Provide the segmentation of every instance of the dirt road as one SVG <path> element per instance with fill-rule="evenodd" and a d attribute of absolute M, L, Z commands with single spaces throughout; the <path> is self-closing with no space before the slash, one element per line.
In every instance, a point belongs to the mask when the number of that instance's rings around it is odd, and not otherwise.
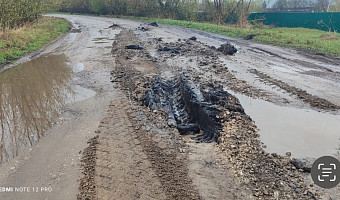
<path fill-rule="evenodd" d="M 69 85 L 78 88 L 76 94 L 80 97 L 62 106 L 60 115 L 56 125 L 51 126 L 37 144 L 30 148 L 23 149 L 18 156 L 1 166 L 0 187 L 29 187 L 31 192 L 0 192 L 0 199 L 219 199 L 320 199 L 339 198 L 338 188 L 326 192 L 314 185 L 307 184 L 306 175 L 291 164 L 289 155 L 266 152 L 264 148 L 255 122 L 244 111 L 239 101 L 231 93 L 259 99 L 275 105 L 325 113 L 338 120 L 340 104 L 340 67 L 340 59 L 289 49 L 285 49 L 193 30 L 164 25 L 156 27 L 144 23 L 129 20 L 98 17 L 63 15 L 55 15 L 67 19 L 73 23 L 74 29 L 65 37 L 43 49 L 36 57 L 42 54 L 65 54 L 68 59 L 67 63 L 74 72 Z M 158 85 L 168 85 L 174 90 L 179 90 L 181 95 L 170 98 L 171 103 L 186 104 L 183 87 L 175 88 L 179 85 L 188 84 L 193 92 L 197 87 L 200 93 L 208 102 L 195 104 L 194 111 L 183 114 L 185 123 L 194 121 L 200 125 L 200 131 L 194 136 L 184 136 L 179 133 L 185 129 L 174 129 L 169 113 L 160 107 L 154 108 L 146 106 L 145 94 L 149 92 L 169 101 L 164 88 L 161 93 Z M 226 56 L 215 49 L 227 40 L 236 46 L 238 53 L 234 56 Z M 206 114 L 205 103 L 212 106 L 214 116 L 207 114 L 207 126 L 192 114 L 199 110 Z M 137 45 L 132 49 L 127 49 L 127 45 Z M 194 35 L 198 40 L 188 40 Z M 339 143 L 330 138 L 335 146 Z M 335 127 L 335 131 L 340 131 L 340 127 Z M 213 129 L 209 124 L 212 119 Z"/>

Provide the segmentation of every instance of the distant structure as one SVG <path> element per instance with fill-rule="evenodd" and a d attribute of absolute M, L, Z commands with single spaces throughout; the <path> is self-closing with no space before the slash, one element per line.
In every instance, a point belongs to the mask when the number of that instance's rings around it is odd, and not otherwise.
<path fill-rule="evenodd" d="M 333 0 L 270 0 L 267 6 L 263 11 L 264 12 L 276 12 L 274 13 L 281 12 L 295 12 L 293 13 L 302 12 L 302 13 L 309 12 L 328 12 L 329 7 L 333 2 Z"/>

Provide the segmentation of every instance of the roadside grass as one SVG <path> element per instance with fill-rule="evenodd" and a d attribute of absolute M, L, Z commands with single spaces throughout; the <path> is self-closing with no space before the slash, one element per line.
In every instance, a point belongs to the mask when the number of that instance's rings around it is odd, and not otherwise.
<path fill-rule="evenodd" d="M 247 28 L 242 28 L 234 27 L 226 25 L 221 25 L 213 24 L 205 22 L 193 22 L 189 21 L 175 20 L 154 18 L 134 17 L 126 16 L 120 18 L 125 18 L 141 20 L 150 22 L 154 22 L 185 27 L 223 35 L 233 37 L 239 38 L 243 38 L 249 35 L 254 34 L 256 35 L 253 40 L 258 41 L 263 43 L 267 43 L 285 47 L 292 47 L 302 49 L 307 49 L 312 50 L 334 56 L 340 56 L 340 33 L 332 33 L 314 29 L 300 28 L 287 28 L 264 26 L 250 26 Z"/>
<path fill-rule="evenodd" d="M 67 20 L 58 18 L 47 17 L 43 17 L 33 23 L 30 23 L 18 29 L 9 30 L 5 32 L 0 33 L 0 65 L 8 63 L 19 58 L 29 52 L 34 51 L 42 47 L 70 29 L 71 25 Z"/>

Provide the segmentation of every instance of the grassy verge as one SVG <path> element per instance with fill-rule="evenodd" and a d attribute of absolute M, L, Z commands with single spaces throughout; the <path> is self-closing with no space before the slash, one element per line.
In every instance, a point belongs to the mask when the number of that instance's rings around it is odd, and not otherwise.
<path fill-rule="evenodd" d="M 161 23 L 180 26 L 215 33 L 232 37 L 241 38 L 251 34 L 256 34 L 254 40 L 265 43 L 273 44 L 279 46 L 299 48 L 304 49 L 308 49 L 324 53 L 329 55 L 336 56 L 340 56 L 340 33 L 331 33 L 319 30 L 314 29 L 300 28 L 275 28 L 267 26 L 259 27 L 240 28 L 223 25 L 218 25 L 209 23 L 199 22 L 193 22 L 187 21 L 175 20 L 152 18 L 128 17 L 123 17 L 126 18 L 135 19 L 147 21 L 153 21 Z"/>
<path fill-rule="evenodd" d="M 19 58 L 25 54 L 33 51 L 38 49 L 42 47 L 56 38 L 62 34 L 68 31 L 71 25 L 67 20 L 63 19 L 47 17 L 43 17 L 36 22 L 28 24 L 21 28 L 13 30 L 9 30 L 5 33 L 0 33 L 0 64 L 4 64 L 9 63 L 14 60 Z"/>

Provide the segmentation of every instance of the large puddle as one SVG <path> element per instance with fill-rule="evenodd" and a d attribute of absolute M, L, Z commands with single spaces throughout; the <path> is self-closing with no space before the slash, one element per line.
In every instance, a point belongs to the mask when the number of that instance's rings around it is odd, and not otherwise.
<path fill-rule="evenodd" d="M 38 141 L 44 135 L 44 131 L 55 123 L 59 116 L 61 108 L 65 103 L 69 103 L 73 101 L 82 100 L 94 94 L 85 89 L 78 86 L 74 88 L 68 84 L 72 78 L 72 69 L 66 64 L 67 60 L 66 55 L 44 55 L 36 59 L 14 67 L 0 74 L 0 153 L 0 163 L 6 162 L 20 153 L 24 147 L 30 146 Z"/>
<path fill-rule="evenodd" d="M 261 141 L 267 146 L 266 151 L 271 153 L 276 152 L 283 155 L 287 152 L 292 152 L 292 157 L 301 158 L 308 157 L 315 158 L 327 155 L 334 156 L 337 152 L 337 148 L 339 148 L 340 138 L 340 115 L 336 115 L 310 110 L 288 107 L 279 106 L 259 99 L 253 99 L 244 95 L 236 94 L 245 110 L 248 115 L 253 119 L 260 130 Z"/>

